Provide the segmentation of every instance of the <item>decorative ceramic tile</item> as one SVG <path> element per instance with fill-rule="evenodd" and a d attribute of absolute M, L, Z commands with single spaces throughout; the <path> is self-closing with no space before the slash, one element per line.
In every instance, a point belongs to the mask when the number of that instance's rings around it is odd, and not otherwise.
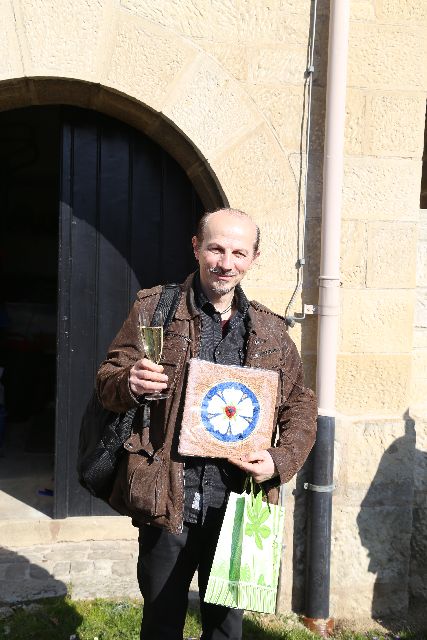
<path fill-rule="evenodd" d="M 190 363 L 184 411 L 179 444 L 179 452 L 183 455 L 210 457 L 223 457 L 238 456 L 271 446 L 274 423 L 275 405 L 278 383 L 278 372 L 268 370 L 216 364 L 198 359 L 191 359 Z"/>

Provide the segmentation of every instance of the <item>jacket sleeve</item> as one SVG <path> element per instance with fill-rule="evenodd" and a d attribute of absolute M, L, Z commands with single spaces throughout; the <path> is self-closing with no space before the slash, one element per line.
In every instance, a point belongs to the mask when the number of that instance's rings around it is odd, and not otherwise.
<path fill-rule="evenodd" d="M 143 356 L 139 345 L 138 324 L 139 312 L 141 303 L 138 299 L 134 304 L 126 320 L 111 344 L 106 358 L 100 365 L 96 379 L 96 384 L 98 396 L 103 406 L 107 409 L 118 413 L 122 413 L 139 404 L 138 400 L 131 391 L 129 384 L 129 372 L 133 365 Z"/>
<path fill-rule="evenodd" d="M 297 473 L 304 463 L 314 443 L 317 425 L 317 404 L 315 394 L 309 389 L 304 386 L 302 363 L 297 350 L 291 339 L 287 336 L 289 341 L 286 352 L 284 365 L 280 371 L 283 401 L 278 410 L 278 438 L 275 446 L 268 450 L 274 461 L 280 476 L 272 479 L 269 483 L 273 486 L 287 482 Z"/>

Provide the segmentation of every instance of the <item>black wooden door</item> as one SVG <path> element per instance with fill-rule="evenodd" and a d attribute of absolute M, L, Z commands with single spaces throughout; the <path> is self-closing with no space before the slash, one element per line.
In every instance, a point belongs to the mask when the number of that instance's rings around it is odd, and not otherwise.
<path fill-rule="evenodd" d="M 149 138 L 122 123 L 91 111 L 63 109 L 59 259 L 58 346 L 55 496 L 55 517 L 113 513 L 104 503 L 92 497 L 78 485 L 75 463 L 80 420 L 92 388 L 97 367 L 104 357 L 109 344 L 125 318 L 138 289 L 160 283 L 181 281 L 195 266 L 191 245 L 191 237 L 202 211 L 202 205 L 185 173 L 171 157 Z"/>

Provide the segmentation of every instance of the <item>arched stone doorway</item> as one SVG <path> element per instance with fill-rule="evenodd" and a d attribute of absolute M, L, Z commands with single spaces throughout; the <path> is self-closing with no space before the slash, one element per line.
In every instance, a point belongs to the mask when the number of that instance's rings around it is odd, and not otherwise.
<path fill-rule="evenodd" d="M 45 455 L 47 465 L 31 483 L 26 473 L 25 488 L 3 477 L 2 484 L 13 496 L 58 517 L 106 513 L 105 508 L 79 487 L 74 469 L 80 418 L 93 383 L 94 373 L 108 345 L 124 318 L 138 288 L 161 282 L 181 280 L 194 266 L 190 238 L 204 207 L 184 170 L 168 153 L 148 137 L 119 121 L 90 110 L 53 106 L 22 109 L 0 114 L 0 126 L 20 159 L 15 169 L 3 173 L 2 240 L 3 266 L 7 287 L 3 287 L 9 324 L 4 330 L 2 356 L 6 362 L 6 402 L 9 406 L 8 441 L 15 420 L 21 430 L 21 465 L 26 468 L 35 464 L 31 452 Z M 36 309 L 39 318 L 27 327 L 18 353 L 13 337 L 22 327 L 22 317 L 33 317 Z M 49 512 L 49 496 L 41 495 L 46 483 L 54 493 L 55 509 Z M 56 424 L 56 464 L 53 484 L 49 485 L 54 442 Z M 30 381 L 23 384 L 22 371 L 27 371 Z M 2 467 L 17 469 L 16 461 Z M 4 167 L 12 160 L 2 157 Z M 56 361 L 58 368 L 55 386 Z"/>

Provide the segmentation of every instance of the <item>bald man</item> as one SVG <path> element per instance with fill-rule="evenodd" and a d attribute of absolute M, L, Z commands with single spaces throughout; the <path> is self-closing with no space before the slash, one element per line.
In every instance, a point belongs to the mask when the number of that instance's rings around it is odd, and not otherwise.
<path fill-rule="evenodd" d="M 242 611 L 203 602 L 216 545 L 230 491 L 241 492 L 248 474 L 263 485 L 271 502 L 277 503 L 279 485 L 290 480 L 303 464 L 314 442 L 316 427 L 316 401 L 312 391 L 304 387 L 302 365 L 296 347 L 288 335 L 284 319 L 258 303 L 247 299 L 239 283 L 259 257 L 260 231 L 246 213 L 233 209 L 221 209 L 204 215 L 192 240 L 193 249 L 200 268 L 180 286 L 180 299 L 172 322 L 165 336 L 162 366 L 141 357 L 137 323 L 142 311 L 152 318 L 162 291 L 162 286 L 140 291 L 129 316 L 110 347 L 107 357 L 98 371 L 97 384 L 99 397 L 106 408 L 116 412 L 123 412 L 136 405 L 141 406 L 141 417 L 131 437 L 134 455 L 130 454 L 118 472 L 110 503 L 120 512 L 130 516 L 140 531 L 139 541 L 138 579 L 144 601 L 141 640 L 182 640 L 191 581 L 197 569 L 202 623 L 202 640 L 240 640 L 242 636 Z M 279 372 L 280 388 L 276 402 L 277 430 L 268 449 L 254 451 L 243 459 L 184 458 L 178 454 L 177 445 L 185 394 L 186 365 L 191 357 L 222 364 L 271 369 Z M 150 405 L 149 427 L 143 417 L 147 394 L 168 389 L 168 399 Z"/>

